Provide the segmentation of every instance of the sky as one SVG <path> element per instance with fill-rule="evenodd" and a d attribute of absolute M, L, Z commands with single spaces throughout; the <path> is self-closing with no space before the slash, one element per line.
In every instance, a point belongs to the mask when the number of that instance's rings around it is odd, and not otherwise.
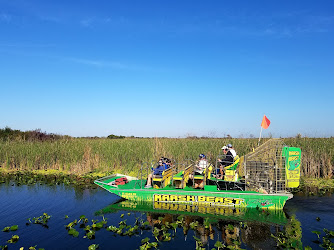
<path fill-rule="evenodd" d="M 262 136 L 285 137 L 300 135 L 311 137 L 334 137 L 334 0 L 311 1 L 307 0 L 273 0 L 269 1 L 225 0 L 200 1 L 196 0 L 136 0 L 130 1 L 94 0 L 0 0 L 0 128 L 8 127 L 24 131 L 38 129 L 50 133 L 74 136 L 107 136 L 111 134 L 144 137 L 174 137 L 201 136 L 222 137 L 228 135 L 235 137 L 259 137 L 262 118 L 265 114 L 271 122 L 269 128 L 262 131 Z"/>

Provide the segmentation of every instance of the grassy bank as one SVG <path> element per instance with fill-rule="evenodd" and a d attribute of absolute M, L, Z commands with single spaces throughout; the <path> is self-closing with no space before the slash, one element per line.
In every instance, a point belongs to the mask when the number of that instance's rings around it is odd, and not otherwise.
<path fill-rule="evenodd" d="M 9 171 L 12 170 L 57 170 L 63 172 L 74 174 L 85 174 L 91 172 L 120 172 L 130 174 L 136 174 L 142 162 L 149 162 L 162 156 L 168 157 L 180 162 L 185 159 L 197 159 L 198 154 L 203 153 L 207 155 L 209 160 L 214 162 L 216 157 L 221 151 L 221 147 L 229 143 L 233 144 L 239 155 L 244 155 L 251 151 L 257 144 L 257 139 L 156 139 L 83 139 L 77 139 L 70 138 L 51 141 L 21 141 L 23 140 L 0 141 L 0 163 L 1 169 Z M 330 179 L 333 177 L 334 149 L 334 138 L 288 138 L 283 141 L 288 145 L 302 148 L 302 176 L 312 178 L 325 178 Z"/>

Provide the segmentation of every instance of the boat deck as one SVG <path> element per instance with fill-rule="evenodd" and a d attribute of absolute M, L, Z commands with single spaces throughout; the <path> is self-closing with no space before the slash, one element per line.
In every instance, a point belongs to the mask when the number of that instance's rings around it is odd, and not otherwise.
<path fill-rule="evenodd" d="M 144 187 L 146 183 L 146 179 L 144 180 L 132 180 L 125 184 L 116 186 L 114 187 L 120 189 L 125 190 L 129 189 L 130 190 L 141 190 L 139 189 L 150 190 L 154 189 L 157 190 L 165 190 L 165 191 L 169 190 L 198 191 L 220 192 L 221 192 L 225 191 L 231 193 L 240 193 L 241 190 L 217 190 L 217 186 L 216 184 L 212 185 L 206 185 L 205 184 L 204 189 L 195 188 L 192 186 L 186 186 L 182 189 L 174 187 L 175 186 L 169 185 L 168 186 L 161 188 L 144 188 Z M 118 176 L 112 176 L 114 177 L 106 178 L 99 179 L 98 182 L 112 186 L 111 183 L 116 179 L 120 177 Z M 256 193 L 258 192 L 252 191 L 241 191 L 244 193 Z M 221 180 L 220 180 L 219 182 L 226 182 Z"/>

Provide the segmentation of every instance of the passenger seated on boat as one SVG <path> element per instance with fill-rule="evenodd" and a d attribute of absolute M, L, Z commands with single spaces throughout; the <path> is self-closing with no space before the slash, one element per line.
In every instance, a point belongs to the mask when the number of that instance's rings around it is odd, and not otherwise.
<path fill-rule="evenodd" d="M 197 164 L 195 165 L 194 174 L 197 175 L 204 175 L 205 169 L 207 168 L 208 164 L 208 162 L 205 155 L 204 154 L 200 154 L 199 156 L 199 160 Z M 190 175 L 190 178 L 193 178 L 193 175 Z"/>
<path fill-rule="evenodd" d="M 228 150 L 232 153 L 233 158 L 234 158 L 238 155 L 237 154 L 235 150 L 232 145 L 233 144 L 228 144 L 227 146 Z"/>
<path fill-rule="evenodd" d="M 165 169 L 167 169 L 171 167 L 172 165 L 172 163 L 170 159 L 165 157 L 162 157 L 159 159 L 163 161 L 163 165 L 165 166 Z"/>
<path fill-rule="evenodd" d="M 235 159 L 234 157 L 234 162 L 230 165 L 225 167 L 224 170 L 225 176 L 224 174 L 224 179 L 225 181 L 236 182 L 238 181 L 238 166 L 240 159 L 238 155 L 236 155 Z"/>
<path fill-rule="evenodd" d="M 220 167 L 216 176 L 217 177 L 221 179 L 223 179 L 225 168 L 227 166 L 231 165 L 234 161 L 233 150 L 235 154 L 235 152 L 234 148 L 231 152 L 227 146 L 223 146 L 222 149 L 225 156 L 225 158 L 223 159 L 218 159 L 219 164 L 220 162 Z M 230 143 L 229 146 L 230 144 L 232 148 L 232 146 Z"/>
<path fill-rule="evenodd" d="M 164 165 L 163 161 L 160 159 L 158 163 L 158 166 L 157 167 L 153 169 L 152 173 L 149 174 L 147 179 L 147 183 L 145 187 L 146 188 L 151 188 L 152 186 L 152 178 L 155 177 L 161 177 L 163 172 L 166 168 L 166 165 Z"/>
<path fill-rule="evenodd" d="M 209 164 L 207 160 L 205 155 L 204 154 L 200 154 L 199 156 L 199 160 L 197 164 L 195 165 L 194 174 L 190 174 L 189 177 L 189 178 L 194 180 L 195 183 L 194 182 L 194 187 L 196 188 L 204 186 L 204 182 L 203 178 L 198 179 L 200 180 L 195 180 L 194 179 L 195 176 L 198 175 L 204 176 L 205 174 L 205 172 Z"/>

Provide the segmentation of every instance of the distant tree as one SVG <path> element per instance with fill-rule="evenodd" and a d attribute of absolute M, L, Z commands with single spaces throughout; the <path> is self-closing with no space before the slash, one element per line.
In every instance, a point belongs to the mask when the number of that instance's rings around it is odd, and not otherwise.
<path fill-rule="evenodd" d="M 110 136 L 109 134 L 107 138 L 110 139 L 123 139 L 126 137 L 124 136 L 119 136 L 111 134 Z"/>
<path fill-rule="evenodd" d="M 3 129 L 0 129 L 0 139 L 5 140 L 24 139 L 24 132 L 22 132 L 19 130 L 13 130 L 7 126 Z"/>
<path fill-rule="evenodd" d="M 3 128 L 5 129 L 0 129 L 0 139 L 5 140 L 15 140 L 36 141 L 44 141 L 55 140 L 60 139 L 65 137 L 63 136 L 50 133 L 42 132 L 41 129 L 38 129 L 24 132 L 19 130 L 14 130 L 8 127 Z"/>
<path fill-rule="evenodd" d="M 186 139 L 198 139 L 200 138 L 194 135 L 192 136 L 187 136 Z"/>

